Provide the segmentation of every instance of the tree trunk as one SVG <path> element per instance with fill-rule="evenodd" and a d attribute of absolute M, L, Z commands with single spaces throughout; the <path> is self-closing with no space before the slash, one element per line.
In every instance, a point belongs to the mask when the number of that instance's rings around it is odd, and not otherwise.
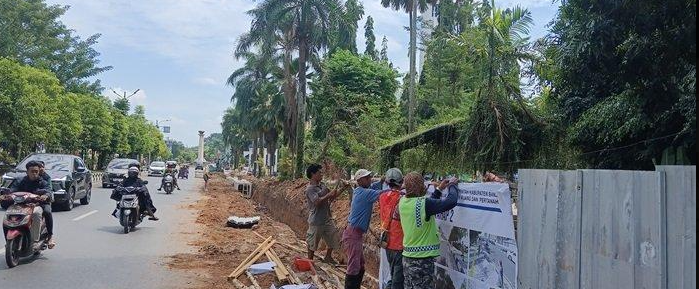
<path fill-rule="evenodd" d="M 409 98 L 408 103 L 408 129 L 409 133 L 415 132 L 416 123 L 415 119 L 416 99 L 415 93 L 416 77 L 416 72 L 417 28 L 417 1 L 412 1 L 412 6 L 410 12 L 410 46 L 409 51 L 410 55 L 409 83 L 408 94 Z"/>
<path fill-rule="evenodd" d="M 297 107 L 295 77 L 292 71 L 292 57 L 293 51 L 286 49 L 284 53 L 284 77 L 285 79 L 283 89 L 286 102 L 285 111 L 284 134 L 288 146 L 294 151 L 296 147 L 296 140 L 297 134 L 296 134 L 298 123 L 298 109 Z"/>
<path fill-rule="evenodd" d="M 295 178 L 301 178 L 304 165 L 304 147 L 306 112 L 306 65 L 308 53 L 308 41 L 306 33 L 302 31 L 299 41 L 299 69 L 298 73 L 299 89 L 297 95 L 299 96 L 297 100 L 298 102 L 298 117 L 296 149 L 296 161 Z"/>
<path fill-rule="evenodd" d="M 250 156 L 250 168 L 254 174 L 252 175 L 256 175 L 257 169 L 257 155 L 258 141 L 258 137 L 254 134 L 253 139 L 252 150 Z"/>

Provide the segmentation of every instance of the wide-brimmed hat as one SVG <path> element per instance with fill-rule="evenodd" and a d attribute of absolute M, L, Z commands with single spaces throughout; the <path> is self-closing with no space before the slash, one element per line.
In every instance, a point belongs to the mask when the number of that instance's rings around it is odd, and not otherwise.
<path fill-rule="evenodd" d="M 372 176 L 374 174 L 370 171 L 365 169 L 361 169 L 356 172 L 355 172 L 354 176 L 354 180 L 358 180 L 360 179 L 368 176 Z"/>

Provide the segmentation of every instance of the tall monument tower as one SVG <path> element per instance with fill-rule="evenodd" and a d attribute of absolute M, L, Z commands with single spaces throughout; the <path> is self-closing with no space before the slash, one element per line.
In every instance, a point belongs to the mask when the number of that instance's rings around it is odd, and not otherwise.
<path fill-rule="evenodd" d="M 204 135 L 205 131 L 199 131 L 199 145 L 198 152 L 197 165 L 199 165 L 203 166 L 205 161 L 204 156 Z"/>

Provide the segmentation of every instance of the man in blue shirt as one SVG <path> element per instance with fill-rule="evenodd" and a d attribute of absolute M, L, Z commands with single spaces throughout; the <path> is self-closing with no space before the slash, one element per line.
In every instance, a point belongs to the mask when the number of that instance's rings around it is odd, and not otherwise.
<path fill-rule="evenodd" d="M 379 198 L 382 191 L 381 188 L 382 182 L 371 184 L 373 173 L 364 169 L 360 169 L 355 173 L 354 178 L 358 185 L 353 193 L 351 205 L 351 211 L 348 220 L 348 225 L 344 232 L 342 237 L 348 262 L 347 267 L 347 274 L 345 284 L 345 289 L 360 289 L 365 270 L 364 269 L 365 260 L 363 254 L 363 236 L 369 229 L 374 204 Z"/>

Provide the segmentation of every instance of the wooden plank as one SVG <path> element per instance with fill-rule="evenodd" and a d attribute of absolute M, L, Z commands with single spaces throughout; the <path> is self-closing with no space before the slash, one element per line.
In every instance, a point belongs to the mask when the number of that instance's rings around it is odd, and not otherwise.
<path fill-rule="evenodd" d="M 250 272 L 246 271 L 246 275 L 250 281 L 254 289 L 262 289 L 254 277 Z"/>
<path fill-rule="evenodd" d="M 251 254 L 246 257 L 233 272 L 237 272 L 242 268 L 244 264 L 248 263 L 251 258 L 258 253 L 260 249 L 264 247 L 269 242 L 273 239 L 272 238 L 270 235 L 270 237 L 266 239 L 261 243 L 258 246 Z"/>
<path fill-rule="evenodd" d="M 247 287 L 242 284 L 239 280 L 235 279 L 234 279 L 231 281 L 237 289 L 246 289 Z"/>
<path fill-rule="evenodd" d="M 269 261 L 273 262 L 275 263 L 274 270 L 275 274 L 277 278 L 280 282 L 285 282 L 289 281 L 287 276 L 280 267 L 282 265 L 280 261 L 274 259 L 271 252 L 268 250 L 265 254 Z"/>
<path fill-rule="evenodd" d="M 258 252 L 254 257 L 250 258 L 248 262 L 239 266 L 240 268 L 229 275 L 228 278 L 230 280 L 236 278 L 246 271 L 248 267 L 256 262 L 260 257 L 264 255 L 267 250 L 273 246 L 276 242 L 277 241 L 273 240 L 272 241 L 268 243 L 261 249 Z"/>
<path fill-rule="evenodd" d="M 325 289 L 325 287 L 322 282 L 321 282 L 316 274 L 313 274 L 312 273 L 311 278 L 314 284 L 315 285 L 319 288 L 317 289 Z"/>

